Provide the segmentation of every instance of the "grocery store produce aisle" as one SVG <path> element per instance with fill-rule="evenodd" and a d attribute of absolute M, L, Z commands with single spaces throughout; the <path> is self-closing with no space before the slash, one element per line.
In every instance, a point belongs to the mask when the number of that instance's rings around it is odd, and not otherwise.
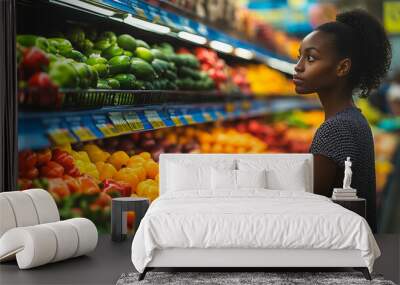
<path fill-rule="evenodd" d="M 19 270 L 15 262 L 9 262 L 0 265 L 0 282 L 2 285 L 17 284 L 115 284 L 122 273 L 135 271 L 130 259 L 130 252 L 132 237 L 121 243 L 112 242 L 109 235 L 100 235 L 99 242 L 96 250 L 87 256 L 84 256 L 28 270 Z M 385 279 L 399 284 L 400 280 L 400 235 L 388 234 L 374 235 L 382 252 L 382 256 L 376 261 L 374 268 L 375 273 L 383 274 Z M 339 271 L 348 269 L 337 269 Z"/>

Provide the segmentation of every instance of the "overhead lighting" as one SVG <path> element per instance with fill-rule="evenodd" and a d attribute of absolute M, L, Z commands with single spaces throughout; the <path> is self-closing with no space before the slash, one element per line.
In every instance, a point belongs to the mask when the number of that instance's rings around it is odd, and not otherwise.
<path fill-rule="evenodd" d="M 83 1 L 77 0 L 58 0 L 56 1 L 54 0 L 50 2 L 59 3 L 63 3 L 68 5 L 69 6 L 73 6 L 81 8 L 88 11 L 103 15 L 109 17 L 113 15 L 114 15 L 114 11 L 91 4 Z"/>
<path fill-rule="evenodd" d="M 210 47 L 218 51 L 226 53 L 231 53 L 233 50 L 233 46 L 229 44 L 224 43 L 219 41 L 211 41 L 210 43 Z"/>
<path fill-rule="evenodd" d="M 149 31 L 150 31 L 162 34 L 166 34 L 170 32 L 171 30 L 169 27 L 153 23 L 136 18 L 131 15 L 127 15 L 129 16 L 123 20 L 125 23 L 144 30 Z"/>
<path fill-rule="evenodd" d="M 254 57 L 254 53 L 251 51 L 247 49 L 241 48 L 235 48 L 234 52 L 236 56 L 246 59 L 252 59 Z"/>
<path fill-rule="evenodd" d="M 178 37 L 198 44 L 202 44 L 203 45 L 207 43 L 207 39 L 205 37 L 198 35 L 190 33 L 183 31 L 182 31 L 178 33 Z"/>
<path fill-rule="evenodd" d="M 291 75 L 295 72 L 294 71 L 295 64 L 290 63 L 279 59 L 273 58 L 272 59 L 271 57 L 266 59 L 267 65 L 268 65 L 273 68 L 281 71 Z"/>

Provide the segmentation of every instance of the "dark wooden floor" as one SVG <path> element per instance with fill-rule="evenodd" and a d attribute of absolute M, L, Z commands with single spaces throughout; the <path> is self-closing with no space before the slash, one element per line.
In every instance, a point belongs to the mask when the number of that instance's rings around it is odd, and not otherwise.
<path fill-rule="evenodd" d="M 115 284 L 121 274 L 125 272 L 133 272 L 134 268 L 131 262 L 130 255 L 131 239 L 118 243 L 112 242 L 109 235 L 101 235 L 99 241 L 99 243 L 95 251 L 88 255 L 28 270 L 19 270 L 15 262 L 9 262 L 0 265 L 0 285 L 19 284 L 105 284 Z M 376 239 L 382 252 L 382 256 L 375 262 L 374 272 L 383 274 L 386 279 L 394 281 L 396 284 L 400 284 L 400 235 L 376 235 Z M 336 269 L 331 269 L 328 271 L 333 271 Z M 339 272 L 344 269 L 338 269 Z"/>

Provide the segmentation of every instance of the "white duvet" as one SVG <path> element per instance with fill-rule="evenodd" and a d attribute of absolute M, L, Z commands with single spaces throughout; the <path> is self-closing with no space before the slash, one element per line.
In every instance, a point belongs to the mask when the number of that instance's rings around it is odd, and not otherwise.
<path fill-rule="evenodd" d="M 176 248 L 245 248 L 336 249 L 359 249 L 367 267 L 372 272 L 374 260 L 380 256 L 380 252 L 369 226 L 365 219 L 354 213 L 334 203 L 325 197 L 307 192 L 249 189 L 232 192 L 220 192 L 217 197 L 213 194 L 193 192 L 189 191 L 166 193 L 153 202 L 141 223 L 134 238 L 132 246 L 132 261 L 136 269 L 141 273 L 152 258 L 155 249 Z"/>

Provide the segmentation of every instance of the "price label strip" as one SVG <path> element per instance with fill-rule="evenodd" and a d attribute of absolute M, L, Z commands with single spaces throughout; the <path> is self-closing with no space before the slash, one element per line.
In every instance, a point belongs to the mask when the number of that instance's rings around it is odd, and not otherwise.
<path fill-rule="evenodd" d="M 170 117 L 172 121 L 173 121 L 176 126 L 182 126 L 184 125 L 180 118 L 177 116 L 172 116 Z"/>
<path fill-rule="evenodd" d="M 74 137 L 69 131 L 68 129 L 64 128 L 52 128 L 53 129 L 49 129 L 47 132 L 52 141 L 57 145 L 62 145 L 70 143 L 74 143 L 77 141 Z"/>
<path fill-rule="evenodd" d="M 114 125 L 109 122 L 108 118 L 104 115 L 93 115 L 93 118 L 95 125 L 105 137 L 111 137 L 119 135 L 118 131 L 115 129 Z"/>
<path fill-rule="evenodd" d="M 105 123 L 101 124 L 96 124 L 96 126 L 102 133 L 105 137 L 110 137 L 118 135 L 118 131 L 115 129 L 114 125 L 113 125 L 109 123 Z"/>
<path fill-rule="evenodd" d="M 68 124 L 69 128 L 72 132 L 79 140 L 80 141 L 85 141 L 97 139 L 97 137 L 89 127 L 92 123 L 92 119 L 87 120 L 84 116 L 69 116 L 71 117 L 66 117 L 65 119 Z"/>
<path fill-rule="evenodd" d="M 232 102 L 228 102 L 230 103 L 226 103 L 225 106 L 226 117 L 229 118 L 233 118 L 234 116 L 235 108 L 235 104 Z"/>
<path fill-rule="evenodd" d="M 108 115 L 115 128 L 118 132 L 120 134 L 125 134 L 131 132 L 131 128 L 127 121 L 124 118 L 122 113 L 120 112 L 112 112 L 108 114 Z"/>
<path fill-rule="evenodd" d="M 241 104 L 241 108 L 246 112 L 248 112 L 250 110 L 251 106 L 251 105 L 250 101 L 245 100 L 245 102 L 244 100 Z"/>
<path fill-rule="evenodd" d="M 124 113 L 124 117 L 127 122 L 130 126 L 131 130 L 136 131 L 145 129 L 144 125 L 142 121 L 137 113 L 132 111 L 133 112 Z"/>
<path fill-rule="evenodd" d="M 229 113 L 233 113 L 235 110 L 235 104 L 232 102 L 228 102 L 230 103 L 226 103 L 225 108 L 226 112 Z"/>
<path fill-rule="evenodd" d="M 224 120 L 225 118 L 225 116 L 221 110 L 216 110 L 215 113 L 217 117 L 217 120 Z"/>
<path fill-rule="evenodd" d="M 97 138 L 90 129 L 82 126 L 76 126 L 71 128 L 74 134 L 78 137 L 80 141 L 84 141 L 93 140 Z"/>
<path fill-rule="evenodd" d="M 171 120 L 175 125 L 176 126 L 183 126 L 184 124 L 181 119 L 181 115 L 177 113 L 177 111 L 173 109 L 169 109 L 168 112 Z"/>
<path fill-rule="evenodd" d="M 205 121 L 208 122 L 212 122 L 214 120 L 210 113 L 206 112 L 203 112 L 203 116 Z"/>
<path fill-rule="evenodd" d="M 154 129 L 166 127 L 166 125 L 161 118 L 157 111 L 151 110 L 148 110 L 144 111 L 144 112 L 147 119 L 150 123 Z"/>
<path fill-rule="evenodd" d="M 186 120 L 188 124 L 196 124 L 195 120 L 194 120 L 192 115 L 190 114 L 184 114 L 183 116 L 185 120 Z"/>

